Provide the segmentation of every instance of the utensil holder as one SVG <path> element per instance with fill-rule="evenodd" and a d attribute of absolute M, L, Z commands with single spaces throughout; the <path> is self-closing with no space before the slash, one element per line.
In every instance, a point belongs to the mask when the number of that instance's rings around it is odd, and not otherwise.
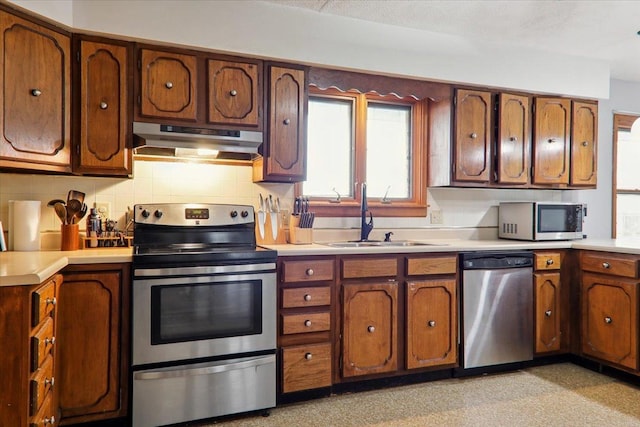
<path fill-rule="evenodd" d="M 72 251 L 80 249 L 80 245 L 79 224 L 61 224 L 61 251 Z"/>
<path fill-rule="evenodd" d="M 300 219 L 300 216 L 291 215 L 289 222 L 289 243 L 294 244 L 311 244 L 313 241 L 313 228 L 302 228 L 298 227 Z"/>

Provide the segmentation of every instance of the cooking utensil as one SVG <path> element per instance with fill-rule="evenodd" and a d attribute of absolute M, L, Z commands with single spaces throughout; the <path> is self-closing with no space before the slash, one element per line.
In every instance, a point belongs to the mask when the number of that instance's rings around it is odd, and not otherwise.
<path fill-rule="evenodd" d="M 259 195 L 259 205 L 260 205 L 258 213 L 258 227 L 259 233 L 261 238 L 264 239 L 265 233 L 266 214 L 265 209 L 265 202 L 263 197 L 261 193 Z"/>
<path fill-rule="evenodd" d="M 87 206 L 85 203 L 82 203 L 82 206 L 79 212 L 76 213 L 74 217 L 74 223 L 79 223 L 82 218 L 86 215 L 88 207 Z"/>
<path fill-rule="evenodd" d="M 53 206 L 57 203 L 62 203 L 64 206 L 66 203 L 64 200 L 60 199 L 52 199 L 47 203 L 47 207 L 55 207 Z"/>
<path fill-rule="evenodd" d="M 61 202 L 58 202 L 53 205 L 55 212 L 60 219 L 62 223 L 63 224 L 67 224 L 67 210 L 65 204 Z"/>
<path fill-rule="evenodd" d="M 73 224 L 74 217 L 80 212 L 82 208 L 82 204 L 79 200 L 71 198 L 67 203 L 66 210 L 66 214 L 67 224 Z"/>
<path fill-rule="evenodd" d="M 75 190 L 71 190 L 71 197 L 72 199 L 76 199 L 81 202 L 79 203 L 84 203 L 85 195 L 85 193 Z"/>

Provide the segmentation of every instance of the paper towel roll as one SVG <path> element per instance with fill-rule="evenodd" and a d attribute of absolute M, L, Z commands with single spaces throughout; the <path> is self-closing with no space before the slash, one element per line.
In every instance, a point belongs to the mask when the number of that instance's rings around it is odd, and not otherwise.
<path fill-rule="evenodd" d="M 15 200 L 9 200 L 9 250 L 20 251 L 36 251 L 40 250 L 40 231 L 41 201 Z"/>

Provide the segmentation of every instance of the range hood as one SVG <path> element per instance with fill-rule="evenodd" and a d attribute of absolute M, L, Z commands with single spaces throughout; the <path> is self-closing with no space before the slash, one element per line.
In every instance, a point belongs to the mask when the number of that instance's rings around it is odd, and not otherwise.
<path fill-rule="evenodd" d="M 181 157 L 250 160 L 258 153 L 258 148 L 263 142 L 263 132 L 251 131 L 213 129 L 138 122 L 133 122 L 133 143 L 134 153 L 142 155 Z"/>

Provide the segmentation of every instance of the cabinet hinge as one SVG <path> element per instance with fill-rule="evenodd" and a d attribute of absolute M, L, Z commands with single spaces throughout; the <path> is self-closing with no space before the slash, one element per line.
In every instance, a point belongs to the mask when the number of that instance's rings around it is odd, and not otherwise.
<path fill-rule="evenodd" d="M 339 370 L 342 371 L 343 367 L 343 358 L 342 354 L 339 358 Z"/>
<path fill-rule="evenodd" d="M 80 152 L 80 144 L 76 144 L 76 153 L 79 157 L 81 153 Z"/>
<path fill-rule="evenodd" d="M 77 62 L 80 62 L 80 51 L 78 51 L 77 50 L 76 55 Z"/>
<path fill-rule="evenodd" d="M 139 94 L 137 97 L 137 101 L 138 105 L 141 105 L 141 97 Z"/>
<path fill-rule="evenodd" d="M 141 59 L 138 59 L 137 64 L 139 70 L 141 70 L 142 66 L 141 61 Z"/>

